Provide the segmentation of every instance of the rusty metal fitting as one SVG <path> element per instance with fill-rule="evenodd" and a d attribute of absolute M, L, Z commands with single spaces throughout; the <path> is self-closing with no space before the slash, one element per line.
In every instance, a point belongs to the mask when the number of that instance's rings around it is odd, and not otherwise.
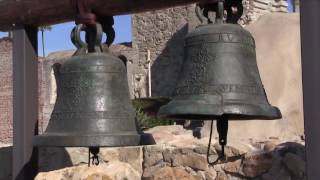
<path fill-rule="evenodd" d="M 89 26 L 91 25 L 95 25 L 96 23 L 96 18 L 97 20 L 95 13 L 94 14 L 92 9 L 95 1 L 96 0 L 75 0 L 74 7 L 75 5 L 76 13 L 77 13 L 75 19 L 76 24 L 84 24 Z"/>

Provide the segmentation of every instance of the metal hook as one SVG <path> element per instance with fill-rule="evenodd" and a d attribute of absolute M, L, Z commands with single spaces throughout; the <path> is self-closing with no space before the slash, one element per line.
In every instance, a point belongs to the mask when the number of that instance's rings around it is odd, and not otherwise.
<path fill-rule="evenodd" d="M 239 19 L 240 19 L 243 14 L 244 11 L 243 8 L 242 0 L 227 0 L 225 5 L 225 9 L 227 12 L 227 17 L 226 22 L 228 23 L 237 24 Z M 236 8 L 236 12 L 234 12 L 233 8 Z"/>
<path fill-rule="evenodd" d="M 96 22 L 95 26 L 87 26 L 83 24 L 79 24 L 74 27 L 71 33 L 71 40 L 73 44 L 77 47 L 77 50 L 74 55 L 79 55 L 84 54 L 88 51 L 89 52 L 102 52 L 101 44 L 102 42 L 102 28 L 101 24 L 97 23 Z M 84 31 L 86 34 L 86 42 L 82 41 L 81 36 L 81 31 Z"/>
<path fill-rule="evenodd" d="M 202 4 L 200 3 L 196 5 L 196 9 L 195 9 L 197 17 L 201 22 L 203 24 L 210 24 L 214 22 L 209 16 L 209 12 L 212 11 L 212 12 L 216 12 L 216 18 L 215 22 L 217 23 L 221 23 L 223 22 L 224 8 L 224 0 L 219 0 L 218 2 L 208 3 Z"/>
<path fill-rule="evenodd" d="M 104 41 L 104 45 L 106 45 L 108 47 L 114 42 L 115 38 L 115 31 L 113 27 L 114 23 L 114 19 L 113 16 L 98 16 L 97 22 L 98 21 L 102 26 L 103 32 L 105 33 L 107 38 L 105 42 Z"/>
<path fill-rule="evenodd" d="M 223 23 L 224 9 L 224 0 L 220 0 L 218 3 L 218 8 L 216 12 L 216 23 Z"/>
<path fill-rule="evenodd" d="M 196 7 L 195 11 L 198 18 L 201 22 L 202 24 L 206 24 L 206 23 L 210 24 L 214 22 L 210 17 L 209 19 L 209 14 L 207 14 L 211 11 L 216 13 L 216 16 L 215 23 L 223 23 L 224 19 L 225 11 L 226 9 L 226 22 L 236 24 L 243 14 L 243 9 L 242 0 L 218 0 L 220 1 L 216 1 L 213 3 L 208 3 L 202 4 L 200 3 L 196 5 Z M 233 8 L 235 8 L 238 10 L 235 12 L 233 12 Z"/>

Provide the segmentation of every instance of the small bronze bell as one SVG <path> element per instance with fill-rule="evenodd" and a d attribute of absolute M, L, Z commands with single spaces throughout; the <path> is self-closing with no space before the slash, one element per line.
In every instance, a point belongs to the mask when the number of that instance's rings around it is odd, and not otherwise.
<path fill-rule="evenodd" d="M 107 52 L 103 53 L 103 49 L 101 45 L 102 33 L 102 27 L 97 23 L 96 30 L 93 37 L 87 37 L 93 44 L 91 48 L 85 43 L 80 40 L 80 31 L 87 30 L 85 26 L 80 24 L 72 31 L 72 40 L 78 49 L 76 53 L 62 64 L 55 64 L 54 69 L 57 85 L 57 100 L 45 133 L 34 138 L 34 146 L 41 146 L 80 147 L 108 147 L 131 146 L 142 144 L 141 139 L 148 137 L 142 134 L 138 129 L 135 117 L 136 116 L 130 100 L 126 70 L 124 63 L 118 58 Z"/>
<path fill-rule="evenodd" d="M 217 127 L 219 135 L 219 142 L 223 149 L 227 142 L 228 120 L 269 119 L 274 119 L 281 118 L 281 114 L 278 108 L 271 106 L 268 101 L 259 73 L 256 60 L 255 43 L 254 39 L 251 34 L 236 23 L 241 16 L 243 9 L 241 1 L 227 0 L 225 6 L 223 0 L 220 0 L 218 3 L 198 5 L 196 9 L 197 15 L 203 24 L 199 26 L 185 38 L 185 52 L 183 65 L 179 80 L 175 90 L 173 100 L 166 105 L 160 108 L 158 116 L 174 119 L 201 120 L 217 120 Z M 208 11 L 216 11 L 216 20 L 214 25 L 208 17 Z M 224 9 L 227 9 L 227 24 L 223 24 Z M 236 13 L 232 14 L 234 8 L 238 9 Z M 209 23 L 205 25 L 205 20 Z"/>

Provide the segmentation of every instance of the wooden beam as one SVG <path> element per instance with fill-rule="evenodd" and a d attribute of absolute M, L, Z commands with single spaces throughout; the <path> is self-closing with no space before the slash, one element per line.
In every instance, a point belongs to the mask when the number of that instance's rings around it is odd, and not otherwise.
<path fill-rule="evenodd" d="M 48 25 L 60 23 L 74 20 L 75 14 L 74 0 L 5 0 L 0 0 L 0 31 L 5 31 L 10 29 L 14 27 L 13 24 L 23 24 L 37 26 Z M 95 0 L 94 8 L 93 9 L 95 13 L 102 15 L 118 15 L 136 13 L 153 10 L 188 4 L 198 2 L 202 2 L 217 1 L 215 0 L 152 0 L 154 1 L 146 0 Z"/>

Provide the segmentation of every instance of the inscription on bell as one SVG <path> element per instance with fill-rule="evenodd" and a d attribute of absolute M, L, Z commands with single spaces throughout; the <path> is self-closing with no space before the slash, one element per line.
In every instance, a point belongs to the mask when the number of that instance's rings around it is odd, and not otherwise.
<path fill-rule="evenodd" d="M 252 86 L 235 84 L 222 84 L 220 85 L 213 85 L 193 86 L 180 86 L 176 88 L 175 93 L 177 95 L 184 95 L 203 94 L 209 93 L 212 94 L 219 95 L 223 93 L 242 93 L 254 95 L 263 95 L 264 93 L 265 92 L 261 91 L 261 87 L 256 86 Z"/>
<path fill-rule="evenodd" d="M 234 34 L 220 34 L 219 37 L 220 42 L 233 42 L 242 41 L 238 39 L 237 38 L 239 37 L 232 35 Z"/>
<path fill-rule="evenodd" d="M 59 81 L 60 84 L 59 85 L 60 88 L 69 88 L 74 87 L 78 88 L 91 87 L 98 87 L 105 86 L 104 82 L 100 81 L 98 81 L 94 80 L 87 75 L 85 75 L 78 73 L 80 74 L 67 75 L 63 75 L 63 81 Z"/>
<path fill-rule="evenodd" d="M 255 47 L 255 42 L 253 38 L 249 36 L 241 36 L 229 33 L 218 33 L 214 34 L 205 34 L 194 37 L 189 37 L 191 38 L 186 39 L 186 46 L 190 46 L 197 45 L 204 43 L 237 43 L 246 44 Z"/>
<path fill-rule="evenodd" d="M 215 53 L 214 55 L 204 44 L 198 48 L 191 48 L 186 60 L 188 62 L 186 67 L 185 67 L 184 71 L 188 72 L 187 76 L 183 82 L 182 80 L 182 85 L 186 86 L 187 85 L 197 84 L 202 83 L 206 83 L 208 80 L 208 66 L 210 62 L 210 61 L 214 61 L 216 57 Z"/>
<path fill-rule="evenodd" d="M 126 119 L 131 116 L 133 112 L 126 111 L 118 112 L 112 112 L 105 111 L 103 112 L 66 112 L 52 113 L 51 118 L 54 119 L 94 119 Z"/>

